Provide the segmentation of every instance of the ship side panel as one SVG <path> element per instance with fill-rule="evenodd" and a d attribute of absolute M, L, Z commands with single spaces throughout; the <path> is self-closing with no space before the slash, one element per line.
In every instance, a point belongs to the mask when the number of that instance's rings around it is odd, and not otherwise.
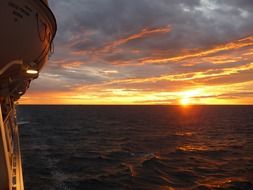
<path fill-rule="evenodd" d="M 0 106 L 0 180 L 0 190 L 8 190 L 10 187 L 10 181 L 8 165 L 6 157 L 6 145 L 5 138 L 4 125 L 2 116 L 1 105 Z"/>

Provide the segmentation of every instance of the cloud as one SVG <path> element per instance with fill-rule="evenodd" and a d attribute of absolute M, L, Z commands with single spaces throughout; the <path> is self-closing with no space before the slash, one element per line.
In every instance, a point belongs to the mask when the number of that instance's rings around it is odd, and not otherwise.
<path fill-rule="evenodd" d="M 66 93 L 72 97 L 83 96 L 80 101 L 88 102 L 89 97 L 93 103 L 101 96 L 105 101 L 111 101 L 122 93 L 121 99 L 116 102 L 124 101 L 128 103 L 142 101 L 153 102 L 151 101 L 162 102 L 167 99 L 156 96 L 161 92 L 180 92 L 186 90 L 208 86 L 215 87 L 214 93 L 209 95 L 220 99 L 216 91 L 222 94 L 229 94 L 230 84 L 234 87 L 239 84 L 243 87 L 252 81 L 253 39 L 253 0 L 155 0 L 95 0 L 77 0 L 73 1 L 61 0 L 51 0 L 50 4 L 58 22 L 58 31 L 55 41 L 55 53 L 42 73 L 40 78 L 32 84 L 30 94 L 51 93 L 50 98 L 53 93 Z M 179 97 L 174 94 L 169 98 L 172 102 Z M 128 99 L 126 92 L 137 97 Z M 238 93 L 244 94 L 246 89 L 242 88 Z M 220 86 L 227 90 L 221 93 Z M 117 89 L 125 89 L 118 92 Z M 244 96 L 241 98 L 250 98 Z"/>
<path fill-rule="evenodd" d="M 107 52 L 107 53 L 117 47 L 125 44 L 134 40 L 136 40 L 146 38 L 153 35 L 163 33 L 167 33 L 171 31 L 171 29 L 168 25 L 168 27 L 158 28 L 153 29 L 145 28 L 140 31 L 140 32 L 133 34 L 130 35 L 124 38 L 119 39 L 113 42 L 108 44 L 102 48 L 102 52 Z"/>
<path fill-rule="evenodd" d="M 169 58 L 162 58 L 158 59 L 150 58 L 142 60 L 140 61 L 143 63 L 158 63 L 171 62 L 175 62 L 180 61 L 186 59 L 206 56 L 224 51 L 234 50 L 245 47 L 252 46 L 253 46 L 253 36 L 250 36 L 239 40 L 222 45 L 217 46 L 207 50 L 201 50 L 196 52 L 190 53 L 183 55 L 178 56 Z M 220 63 L 220 61 L 217 62 Z M 215 60 L 215 57 L 214 58 Z"/>

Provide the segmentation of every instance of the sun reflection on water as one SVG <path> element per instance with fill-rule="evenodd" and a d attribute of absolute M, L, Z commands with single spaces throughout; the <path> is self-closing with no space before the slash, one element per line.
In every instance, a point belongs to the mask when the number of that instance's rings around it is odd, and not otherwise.
<path fill-rule="evenodd" d="M 185 145 L 177 147 L 177 151 L 178 150 L 189 152 L 200 151 L 205 151 L 209 150 L 207 146 L 203 146 L 199 145 L 201 146 L 193 145 Z"/>

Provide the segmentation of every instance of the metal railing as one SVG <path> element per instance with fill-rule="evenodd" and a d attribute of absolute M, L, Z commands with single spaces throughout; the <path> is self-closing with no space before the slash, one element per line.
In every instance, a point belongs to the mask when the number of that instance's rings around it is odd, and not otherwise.
<path fill-rule="evenodd" d="M 15 106 L 11 100 L 7 99 L 4 103 L 0 105 L 0 152 L 0 173 L 1 171 L 0 180 L 0 190 L 24 190 L 23 178 L 22 171 L 22 165 L 19 140 L 19 135 L 18 126 L 16 120 L 16 113 Z"/>

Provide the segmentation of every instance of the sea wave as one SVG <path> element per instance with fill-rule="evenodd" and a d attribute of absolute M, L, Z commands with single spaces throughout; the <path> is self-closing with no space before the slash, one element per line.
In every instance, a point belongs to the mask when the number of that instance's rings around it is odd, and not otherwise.
<path fill-rule="evenodd" d="M 194 107 L 190 114 L 181 114 L 180 107 L 170 106 L 166 107 L 119 106 L 23 106 L 18 108 L 18 115 L 25 121 L 30 121 L 20 128 L 22 153 L 25 182 L 27 190 L 33 190 L 35 186 L 42 190 L 149 190 L 253 190 L 253 107 L 214 106 Z"/>

